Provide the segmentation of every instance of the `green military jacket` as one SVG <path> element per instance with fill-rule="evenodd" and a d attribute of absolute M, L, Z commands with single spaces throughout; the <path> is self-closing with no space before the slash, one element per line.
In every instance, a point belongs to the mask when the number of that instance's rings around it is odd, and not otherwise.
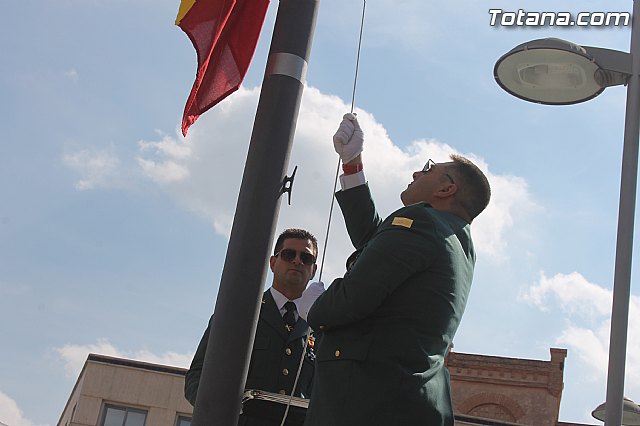
<path fill-rule="evenodd" d="M 444 358 L 463 314 L 471 284 L 475 258 L 469 225 L 459 217 L 437 210 L 426 204 L 417 204 L 401 208 L 382 221 L 376 210 L 367 184 L 336 193 L 353 245 L 362 252 L 345 276 L 334 281 L 325 293 L 319 297 L 309 312 L 308 321 L 312 328 L 324 332 L 318 346 L 313 395 L 304 426 L 420 426 L 454 425 L 448 372 L 444 366 Z"/>
<path fill-rule="evenodd" d="M 282 317 L 277 307 L 270 290 L 264 291 L 252 352 L 245 389 L 259 390 L 290 395 L 296 375 L 308 326 L 301 317 L 291 332 L 287 331 Z M 284 412 L 284 406 L 262 401 L 250 400 L 243 407 L 243 414 L 239 420 L 238 426 L 279 426 Z M 204 333 L 185 378 L 185 398 L 194 406 L 209 338 L 210 323 Z M 315 353 L 312 347 L 308 347 L 304 359 L 296 390 L 295 396 L 309 398 L 314 374 Z M 304 410 L 292 406 L 289 412 L 286 425 L 301 425 L 304 420 Z"/>

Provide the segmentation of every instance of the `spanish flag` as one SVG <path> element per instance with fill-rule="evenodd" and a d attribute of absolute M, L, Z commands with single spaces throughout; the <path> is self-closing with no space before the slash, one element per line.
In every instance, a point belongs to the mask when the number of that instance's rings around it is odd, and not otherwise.
<path fill-rule="evenodd" d="M 176 23 L 189 37 L 196 51 L 198 66 L 195 81 L 185 107 L 182 123 L 182 132 L 185 137 L 188 129 L 200 115 L 238 89 L 246 73 L 255 50 L 261 29 L 263 25 L 270 0 L 181 0 Z"/>

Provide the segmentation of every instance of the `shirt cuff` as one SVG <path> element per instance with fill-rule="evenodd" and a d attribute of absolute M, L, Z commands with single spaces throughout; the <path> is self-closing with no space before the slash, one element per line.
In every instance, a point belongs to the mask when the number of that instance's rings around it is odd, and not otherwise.
<path fill-rule="evenodd" d="M 360 171 L 352 174 L 347 175 L 343 174 L 339 176 L 341 187 L 342 190 L 346 190 L 362 185 L 366 184 L 366 178 L 364 174 L 364 171 Z"/>

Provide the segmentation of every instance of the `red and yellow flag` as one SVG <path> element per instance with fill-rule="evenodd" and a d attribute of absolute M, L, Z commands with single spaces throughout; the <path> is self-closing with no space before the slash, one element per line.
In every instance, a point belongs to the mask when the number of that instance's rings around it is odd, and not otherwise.
<path fill-rule="evenodd" d="M 181 0 L 176 23 L 189 37 L 197 53 L 198 66 L 195 81 L 185 107 L 182 123 L 182 132 L 185 137 L 188 129 L 200 115 L 238 89 L 245 76 L 256 47 L 269 4 L 269 0 Z"/>

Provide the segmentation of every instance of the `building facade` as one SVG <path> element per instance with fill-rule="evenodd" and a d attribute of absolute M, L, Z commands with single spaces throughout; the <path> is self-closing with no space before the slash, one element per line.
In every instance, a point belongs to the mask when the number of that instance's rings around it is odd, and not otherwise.
<path fill-rule="evenodd" d="M 90 354 L 86 361 L 60 418 L 57 426 L 189 426 L 192 410 L 191 405 L 185 400 L 183 394 L 185 369 L 99 355 Z"/>
<path fill-rule="evenodd" d="M 489 426 L 587 426 L 583 424 L 560 422 L 558 418 L 563 386 L 564 361 L 568 352 L 564 349 L 551 348 L 549 361 L 531 360 L 450 352 L 445 362 L 450 372 L 456 426 L 484 425 Z M 90 353 L 58 422 L 57 426 L 190 426 L 192 407 L 184 398 L 183 393 L 185 369 L 99 355 Z"/>
<path fill-rule="evenodd" d="M 451 376 L 452 398 L 456 415 L 488 418 L 522 425 L 557 426 L 563 386 L 564 363 L 567 353 L 565 349 L 551 348 L 549 361 L 521 359 L 450 352 L 445 361 Z"/>

